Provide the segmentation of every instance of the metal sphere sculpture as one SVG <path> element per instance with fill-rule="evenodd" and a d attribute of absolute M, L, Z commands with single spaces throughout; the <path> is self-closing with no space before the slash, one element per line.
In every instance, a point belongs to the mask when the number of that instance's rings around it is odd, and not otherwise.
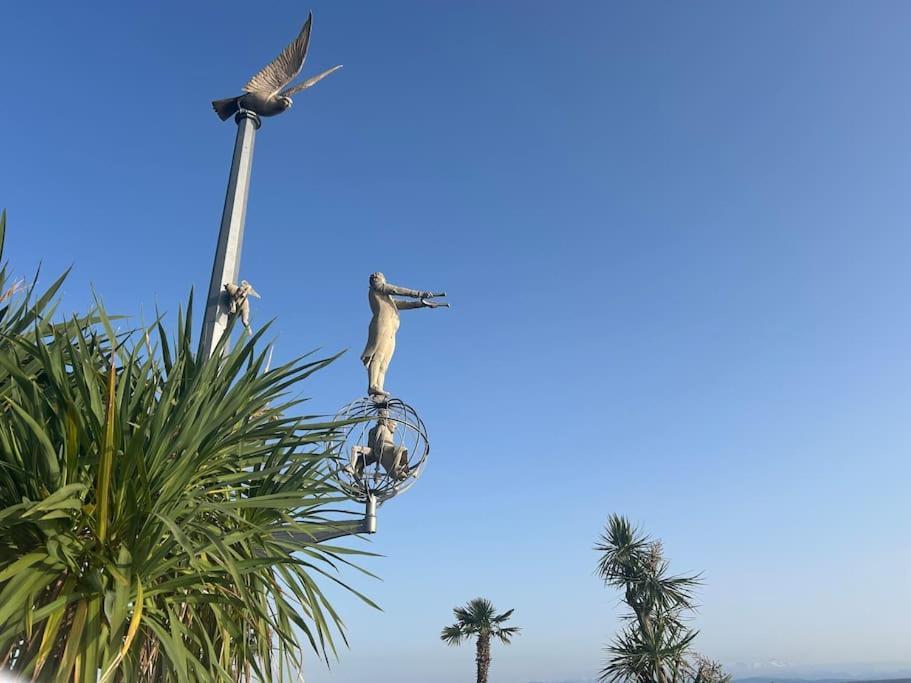
<path fill-rule="evenodd" d="M 425 426 L 413 408 L 396 398 L 377 399 L 376 395 L 355 400 L 343 408 L 334 418 L 338 421 L 357 420 L 344 427 L 334 446 L 339 449 L 335 477 L 346 494 L 359 501 L 366 501 L 371 495 L 380 503 L 406 491 L 420 475 L 426 463 L 430 449 Z"/>

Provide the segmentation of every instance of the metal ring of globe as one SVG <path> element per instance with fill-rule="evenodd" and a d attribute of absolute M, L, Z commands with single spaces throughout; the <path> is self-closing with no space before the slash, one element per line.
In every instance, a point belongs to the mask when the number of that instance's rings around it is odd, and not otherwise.
<path fill-rule="evenodd" d="M 424 424 L 413 408 L 395 397 L 378 402 L 374 397 L 364 397 L 351 402 L 339 411 L 335 418 L 338 421 L 356 421 L 343 427 L 332 445 L 337 455 L 335 477 L 343 491 L 352 498 L 364 502 L 371 494 L 381 503 L 407 490 L 421 474 L 428 458 L 430 448 Z"/>

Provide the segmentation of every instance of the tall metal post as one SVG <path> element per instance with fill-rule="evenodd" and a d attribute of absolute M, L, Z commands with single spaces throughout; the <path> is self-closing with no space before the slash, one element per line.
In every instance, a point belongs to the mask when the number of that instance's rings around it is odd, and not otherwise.
<path fill-rule="evenodd" d="M 234 117 L 238 127 L 216 252 L 209 289 L 200 343 L 200 354 L 211 355 L 223 334 L 228 323 L 228 302 L 224 287 L 228 283 L 239 283 L 240 266 L 246 210 L 250 184 L 255 135 L 261 124 L 259 116 L 252 112 L 241 109 Z"/>

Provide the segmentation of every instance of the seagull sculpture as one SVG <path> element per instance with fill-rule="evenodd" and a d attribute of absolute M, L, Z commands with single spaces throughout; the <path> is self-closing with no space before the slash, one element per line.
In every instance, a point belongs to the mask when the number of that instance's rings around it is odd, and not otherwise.
<path fill-rule="evenodd" d="M 213 101 L 212 105 L 221 120 L 226 120 L 242 109 L 263 116 L 274 116 L 288 110 L 292 105 L 292 96 L 308 88 L 340 68 L 340 64 L 293 86 L 288 87 L 302 69 L 308 51 L 312 20 L 311 12 L 300 33 L 295 40 L 286 47 L 276 59 L 249 80 L 243 89 L 245 94 L 230 98 Z"/>

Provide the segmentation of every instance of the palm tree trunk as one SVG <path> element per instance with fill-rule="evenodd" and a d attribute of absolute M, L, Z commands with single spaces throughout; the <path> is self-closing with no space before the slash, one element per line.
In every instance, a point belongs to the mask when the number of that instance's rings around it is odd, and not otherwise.
<path fill-rule="evenodd" d="M 654 631 L 652 626 L 651 615 L 650 611 L 642 607 L 631 589 L 626 588 L 626 602 L 633 610 L 640 629 L 647 641 L 654 642 Z M 650 662 L 653 668 L 653 673 L 656 683 L 668 683 L 667 678 L 665 674 L 663 662 L 659 659 Z"/>
<path fill-rule="evenodd" d="M 476 646 L 477 683 L 487 683 L 490 664 L 490 640 L 489 635 L 478 635 Z"/>

